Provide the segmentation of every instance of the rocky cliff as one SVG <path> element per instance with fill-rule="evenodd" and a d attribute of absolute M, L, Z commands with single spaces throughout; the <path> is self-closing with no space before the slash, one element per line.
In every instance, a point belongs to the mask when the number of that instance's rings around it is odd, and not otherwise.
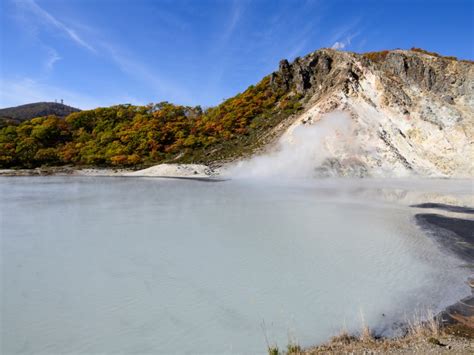
<path fill-rule="evenodd" d="M 271 74 L 271 86 L 281 88 L 303 97 L 304 110 L 291 118 L 287 125 L 282 126 L 283 133 L 280 142 L 285 141 L 291 142 L 294 130 L 303 125 L 307 127 L 320 125 L 322 121 L 332 119 L 327 113 L 337 111 L 345 112 L 350 119 L 350 139 L 335 129 L 333 133 L 325 135 L 323 145 L 327 155 L 324 162 L 315 163 L 315 172 L 321 175 L 392 176 L 420 175 L 425 176 L 472 177 L 474 172 L 473 146 L 474 134 L 474 63 L 418 50 L 398 50 L 361 54 L 322 49 L 301 58 L 296 58 L 291 64 L 286 60 L 280 61 L 279 70 Z"/>

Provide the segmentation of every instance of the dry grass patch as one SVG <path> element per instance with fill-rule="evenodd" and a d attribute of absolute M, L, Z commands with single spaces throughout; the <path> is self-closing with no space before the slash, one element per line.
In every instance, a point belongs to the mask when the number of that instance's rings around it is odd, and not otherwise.
<path fill-rule="evenodd" d="M 406 334 L 400 337 L 394 338 L 375 337 L 373 333 L 365 323 L 361 313 L 362 321 L 362 326 L 359 336 L 352 335 L 344 329 L 337 335 L 331 338 L 327 343 L 311 348 L 305 350 L 304 354 L 361 354 L 374 353 L 413 352 L 423 353 L 426 351 L 433 351 L 438 352 L 449 351 L 450 347 L 444 342 L 449 336 L 441 326 L 432 311 L 428 310 L 423 312 L 416 312 L 413 316 L 407 323 Z"/>
<path fill-rule="evenodd" d="M 414 338 L 438 337 L 441 333 L 441 327 L 439 321 L 431 310 L 427 310 L 422 313 L 416 311 L 411 320 L 408 321 L 408 336 Z"/>

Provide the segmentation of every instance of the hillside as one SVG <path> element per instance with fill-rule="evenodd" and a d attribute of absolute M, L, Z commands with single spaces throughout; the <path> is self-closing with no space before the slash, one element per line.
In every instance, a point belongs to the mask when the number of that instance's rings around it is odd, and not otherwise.
<path fill-rule="evenodd" d="M 309 156 L 312 171 L 317 175 L 396 176 L 410 175 L 467 177 L 473 174 L 472 160 L 474 129 L 474 66 L 472 62 L 445 57 L 418 49 L 386 51 L 362 54 L 321 49 L 292 62 L 281 60 L 279 69 L 254 86 L 217 106 L 204 111 L 199 107 L 178 106 L 168 103 L 145 106 L 123 105 L 73 113 L 61 121 L 51 116 L 0 129 L 0 167 L 33 167 L 42 165 L 121 166 L 143 167 L 159 163 L 203 163 L 214 166 L 245 157 L 281 149 L 282 145 L 295 144 L 298 140 L 295 133 L 310 126 L 321 130 L 304 145 L 317 150 L 317 157 Z M 343 121 L 333 118 L 335 113 L 343 113 L 347 119 Z"/>
<path fill-rule="evenodd" d="M 383 176 L 402 176 L 409 175 L 469 177 L 473 176 L 474 100 L 474 63 L 467 61 L 459 61 L 452 57 L 444 57 L 418 49 L 410 50 L 398 50 L 361 54 L 323 49 L 291 63 L 282 60 L 279 70 L 271 76 L 275 85 L 282 85 L 304 96 L 306 101 L 303 113 L 291 121 L 290 127 L 284 132 L 280 142 L 291 142 L 298 127 L 329 124 L 330 117 L 324 114 L 342 111 L 349 119 L 345 127 L 335 127 L 319 142 L 324 152 L 324 161 L 314 162 L 317 173 L 322 175 Z"/>
<path fill-rule="evenodd" d="M 298 97 L 281 89 L 271 87 L 269 77 L 265 77 L 258 85 L 249 87 L 244 93 L 239 94 L 216 107 L 204 111 L 199 107 L 178 106 L 166 102 L 145 106 L 122 105 L 72 113 L 63 120 L 53 116 L 32 119 L 17 126 L 11 125 L 0 130 L 0 167 L 24 167 L 29 168 L 45 165 L 59 165 L 135 167 L 152 165 L 165 162 L 202 163 L 211 164 L 250 155 L 264 140 L 265 134 L 282 120 L 301 108 Z"/>
<path fill-rule="evenodd" d="M 80 111 L 79 109 L 68 106 L 60 103 L 46 102 L 39 102 L 13 107 L 0 109 L 0 119 L 7 120 L 17 123 L 37 117 L 52 115 L 60 117 L 64 117 L 74 112 Z"/>

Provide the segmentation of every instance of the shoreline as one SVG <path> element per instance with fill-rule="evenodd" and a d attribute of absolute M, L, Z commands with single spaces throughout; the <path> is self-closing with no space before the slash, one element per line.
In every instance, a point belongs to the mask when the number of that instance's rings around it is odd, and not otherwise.
<path fill-rule="evenodd" d="M 0 177 L 38 176 L 77 176 L 106 177 L 145 177 L 193 179 L 206 180 L 216 178 L 220 175 L 218 169 L 213 169 L 205 165 L 199 164 L 160 164 L 146 168 L 137 170 L 129 169 L 120 169 L 93 167 L 82 167 L 84 168 L 70 166 L 58 167 L 46 167 L 27 169 L 0 169 Z"/>
<path fill-rule="evenodd" d="M 90 176 L 186 176 L 208 177 L 218 176 L 228 171 L 234 162 L 227 161 L 213 164 L 175 163 L 163 163 L 138 169 L 130 168 L 121 168 L 94 166 L 76 166 L 72 165 L 58 166 L 45 166 L 33 168 L 12 168 L 0 169 L 0 177 L 13 176 L 67 176 L 71 175 Z M 335 179 L 381 180 L 386 181 L 409 180 L 442 180 L 465 181 L 472 181 L 473 177 L 465 176 L 413 175 L 409 176 L 373 175 L 368 175 L 363 177 L 347 175 L 333 176 L 325 176 L 315 175 L 306 177 L 305 176 L 299 177 L 306 179 L 318 179 L 322 180 Z M 411 207 L 428 208 L 441 208 L 443 204 L 430 202 L 411 206 Z M 263 179 L 273 179 L 278 176 L 269 175 L 256 178 Z M 244 178 L 252 178 L 252 176 L 247 176 Z M 472 208 L 469 213 L 474 213 Z M 288 179 L 285 177 L 279 177 L 283 179 Z"/>
<path fill-rule="evenodd" d="M 446 253 L 454 255 L 464 262 L 464 267 L 474 270 L 474 219 L 467 219 L 464 215 L 474 213 L 474 209 L 467 207 L 439 204 L 422 204 L 411 207 L 435 209 L 438 211 L 447 211 L 451 213 L 458 213 L 463 215 L 462 217 L 454 217 L 438 214 L 440 213 L 416 213 L 415 218 L 416 222 L 419 227 L 424 230 L 428 237 L 433 238 L 437 243 Z M 467 283 L 471 289 L 471 295 L 460 300 L 456 303 L 447 307 L 437 315 L 443 325 L 454 325 L 458 324 L 469 328 L 474 331 L 474 274 L 468 278 Z"/>
<path fill-rule="evenodd" d="M 351 353 L 356 354 L 379 353 L 399 354 L 408 353 L 443 353 L 470 354 L 474 352 L 474 274 L 466 282 L 472 293 L 457 302 L 446 307 L 436 315 L 425 315 L 425 319 L 417 319 L 414 324 L 404 324 L 399 327 L 405 331 L 405 335 L 395 338 L 380 337 L 371 333 L 370 329 L 364 325 L 359 336 L 343 331 L 338 335 L 323 343 L 303 350 L 297 345 L 289 344 L 287 353 L 292 354 Z M 455 255 L 469 267 L 474 269 L 474 219 L 465 219 L 465 215 L 473 214 L 474 208 L 434 203 L 423 203 L 409 206 L 414 208 L 435 210 L 440 213 L 445 212 L 462 214 L 462 218 L 453 217 L 434 213 L 416 213 L 414 217 L 417 225 L 422 229 L 429 238 L 433 238 L 442 249 L 448 254 Z M 269 348 L 269 354 L 276 349 Z M 289 351 L 292 347 L 298 351 Z"/>

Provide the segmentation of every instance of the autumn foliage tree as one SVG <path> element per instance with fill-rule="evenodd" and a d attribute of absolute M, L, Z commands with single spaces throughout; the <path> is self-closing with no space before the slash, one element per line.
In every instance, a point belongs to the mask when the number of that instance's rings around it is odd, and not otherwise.
<path fill-rule="evenodd" d="M 258 84 L 215 107 L 203 111 L 201 107 L 193 107 L 177 105 L 166 102 L 144 106 L 121 105 L 71 113 L 65 119 L 52 116 L 36 118 L 17 125 L 12 124 L 0 129 L 0 167 L 24 167 L 29 168 L 46 165 L 110 166 L 122 167 L 148 165 L 164 162 L 206 162 L 238 156 L 258 143 L 257 137 L 268 128 L 300 108 L 299 97 L 292 96 L 271 87 L 268 76 Z"/>

